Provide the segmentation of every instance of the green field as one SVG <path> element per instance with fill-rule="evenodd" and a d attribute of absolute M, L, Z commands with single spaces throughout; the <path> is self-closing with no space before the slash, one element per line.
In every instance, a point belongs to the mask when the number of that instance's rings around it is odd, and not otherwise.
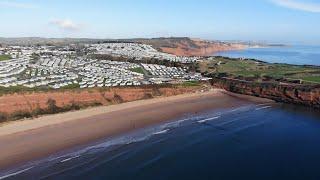
<path fill-rule="evenodd" d="M 11 56 L 9 55 L 0 55 L 0 61 L 3 61 L 11 59 Z"/>
<path fill-rule="evenodd" d="M 72 89 L 76 89 L 80 88 L 80 85 L 78 84 L 70 84 L 72 85 L 68 85 L 61 88 L 59 89 L 65 90 Z"/>
<path fill-rule="evenodd" d="M 36 91 L 36 88 L 29 88 L 22 86 L 14 86 L 10 87 L 0 87 L 0 96 L 1 96 L 5 94 L 9 94 L 24 92 L 31 92 Z"/>
<path fill-rule="evenodd" d="M 145 74 L 143 69 L 140 67 L 136 68 L 130 69 L 130 71 L 142 74 Z"/>
<path fill-rule="evenodd" d="M 315 83 L 320 83 L 320 76 L 308 76 L 310 77 L 306 76 L 308 77 L 302 77 L 302 80 Z"/>
<path fill-rule="evenodd" d="M 187 82 L 183 82 L 182 86 L 189 87 L 195 86 L 199 86 L 202 84 L 198 81 L 185 81 Z"/>
<path fill-rule="evenodd" d="M 281 78 L 285 78 L 297 80 L 302 80 L 308 83 L 320 83 L 320 67 L 312 66 L 304 66 L 284 64 L 275 64 L 267 63 L 259 61 L 246 59 L 247 60 L 233 59 L 225 58 L 221 57 L 217 57 L 212 59 L 199 63 L 198 70 L 204 73 L 221 74 L 223 73 L 235 76 L 248 77 L 253 77 L 260 78 L 264 77 Z"/>

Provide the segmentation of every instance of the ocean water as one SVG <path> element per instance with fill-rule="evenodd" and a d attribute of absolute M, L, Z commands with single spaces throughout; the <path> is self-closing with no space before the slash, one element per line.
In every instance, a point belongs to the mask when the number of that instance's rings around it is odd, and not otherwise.
<path fill-rule="evenodd" d="M 320 161 L 320 111 L 302 107 L 271 103 L 273 104 L 251 104 L 233 109 L 223 109 L 210 111 L 195 115 L 189 115 L 166 124 L 159 125 L 148 128 L 119 137 L 105 140 L 71 152 L 55 156 L 42 161 L 36 162 L 0 175 L 0 179 L 58 179 L 85 180 L 112 179 L 123 180 L 148 179 L 154 180 L 173 179 L 217 179 L 221 180 L 248 179 L 292 179 L 320 179 L 319 165 Z"/>
<path fill-rule="evenodd" d="M 320 65 L 320 46 L 312 46 L 292 45 L 294 46 L 280 47 L 258 48 L 251 48 L 244 50 L 240 50 L 234 51 L 222 52 L 214 55 L 216 55 L 238 58 L 252 58 L 262 60 L 267 62 L 276 63 L 284 63 L 302 65 Z"/>

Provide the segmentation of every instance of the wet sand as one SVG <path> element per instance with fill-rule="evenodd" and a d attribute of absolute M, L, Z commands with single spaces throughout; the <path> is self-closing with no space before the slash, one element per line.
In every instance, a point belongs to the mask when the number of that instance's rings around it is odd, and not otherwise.
<path fill-rule="evenodd" d="M 1 149 L 0 158 L 0 170 L 9 168 L 26 163 L 26 162 L 46 157 L 55 153 L 75 147 L 83 145 L 109 137 L 120 135 L 134 130 L 176 119 L 186 114 L 195 113 L 202 111 L 222 108 L 237 107 L 252 102 L 262 103 L 271 101 L 258 98 L 250 98 L 240 95 L 235 96 L 222 90 L 215 89 L 209 92 L 201 93 L 178 95 L 178 96 L 145 100 L 110 106 L 94 108 L 80 111 L 72 112 L 41 117 L 37 119 L 20 121 L 5 124 L 0 127 L 0 145 Z"/>

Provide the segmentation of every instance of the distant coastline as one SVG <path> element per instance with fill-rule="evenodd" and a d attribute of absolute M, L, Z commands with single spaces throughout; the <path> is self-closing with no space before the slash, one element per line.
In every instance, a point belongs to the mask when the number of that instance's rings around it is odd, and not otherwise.
<path fill-rule="evenodd" d="M 179 56 L 208 56 L 221 51 L 239 50 L 247 48 L 248 46 L 247 44 L 243 43 L 220 41 L 213 41 L 184 37 L 150 38 L 117 39 L 101 39 L 79 38 L 49 38 L 33 37 L 11 38 L 0 38 L 0 44 L 7 45 L 22 45 L 26 46 L 43 45 L 50 45 L 54 46 L 58 45 L 79 44 L 87 43 L 91 44 L 94 43 L 115 42 L 122 43 L 120 42 L 129 43 L 142 43 L 151 45 L 155 48 L 163 52 Z"/>

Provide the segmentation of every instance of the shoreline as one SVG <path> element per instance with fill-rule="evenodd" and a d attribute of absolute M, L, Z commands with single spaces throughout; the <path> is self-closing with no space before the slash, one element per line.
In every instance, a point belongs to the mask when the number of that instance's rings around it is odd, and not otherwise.
<path fill-rule="evenodd" d="M 3 170 L 22 165 L 28 162 L 43 158 L 59 152 L 87 144 L 107 138 L 111 138 L 126 133 L 173 120 L 182 116 L 208 110 L 237 107 L 246 104 L 251 103 L 270 102 L 270 100 L 257 98 L 251 98 L 241 95 L 234 95 L 219 89 L 215 89 L 211 91 L 202 93 L 185 94 L 176 96 L 137 101 L 122 104 L 103 107 L 92 108 L 84 110 L 45 116 L 33 120 L 15 121 L 0 127 L 0 145 L 2 149 L 0 156 L 0 169 Z"/>
<path fill-rule="evenodd" d="M 238 79 L 228 78 L 222 78 L 212 77 L 211 84 L 215 87 L 224 89 L 228 92 L 236 93 L 255 97 L 266 98 L 278 102 L 303 106 L 318 109 L 320 108 L 320 104 L 319 100 L 320 90 L 319 92 L 320 86 L 317 84 L 313 85 L 307 84 L 299 84 L 276 82 L 271 81 L 261 82 L 257 82 Z"/>
<path fill-rule="evenodd" d="M 236 46 L 228 47 L 229 48 L 221 47 L 220 48 L 214 47 L 208 47 L 202 48 L 195 50 L 188 50 L 191 52 L 178 52 L 182 50 L 178 49 L 174 50 L 166 48 L 162 48 L 161 51 L 167 53 L 179 56 L 205 56 L 203 57 L 210 56 L 214 56 L 220 53 L 225 52 L 239 51 L 243 51 L 249 49 L 250 49 L 250 47 L 239 45 L 240 46 L 234 45 Z"/>

